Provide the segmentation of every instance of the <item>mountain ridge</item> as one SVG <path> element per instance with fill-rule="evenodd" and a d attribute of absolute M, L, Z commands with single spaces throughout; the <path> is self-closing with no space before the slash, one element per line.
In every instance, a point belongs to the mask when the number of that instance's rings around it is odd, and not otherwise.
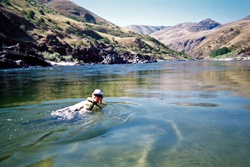
<path fill-rule="evenodd" d="M 199 32 L 213 29 L 221 25 L 221 24 L 209 18 L 201 21 L 197 23 L 193 22 L 189 22 L 181 23 L 166 29 L 163 29 L 152 34 L 149 34 L 153 37 L 159 40 L 165 44 L 178 51 L 186 53 L 192 49 L 195 45 L 205 39 L 204 38 L 203 36 L 194 39 L 197 39 L 192 41 L 189 45 L 189 41 Z"/>
<path fill-rule="evenodd" d="M 212 52 L 223 48 L 228 48 L 229 52 L 226 56 L 234 58 L 239 57 L 236 59 L 243 59 L 247 58 L 248 59 L 250 55 L 250 20 L 242 19 L 240 19 L 240 20 L 222 25 L 217 28 L 210 30 L 212 31 L 205 32 L 198 34 L 200 37 L 203 36 L 206 38 L 201 42 L 193 49 L 192 49 L 186 54 L 193 55 L 194 55 L 198 57 L 208 57 Z"/>
<path fill-rule="evenodd" d="M 124 27 L 129 30 L 134 31 L 138 33 L 144 34 L 148 35 L 153 33 L 162 29 L 167 28 L 167 26 L 157 26 L 141 25 L 132 25 Z"/>
<path fill-rule="evenodd" d="M 245 17 L 245 18 L 229 23 L 223 25 L 211 19 L 206 19 L 197 23 L 190 22 L 182 23 L 176 25 L 150 34 L 153 37 L 177 51 L 182 52 L 195 59 L 211 59 L 211 54 L 214 52 L 223 48 L 228 48 L 229 52 L 225 54 L 223 58 L 236 59 L 249 59 L 249 52 L 250 48 L 249 39 L 250 35 L 249 31 L 250 27 L 250 16 Z M 219 58 L 223 55 L 219 55 L 218 54 Z"/>

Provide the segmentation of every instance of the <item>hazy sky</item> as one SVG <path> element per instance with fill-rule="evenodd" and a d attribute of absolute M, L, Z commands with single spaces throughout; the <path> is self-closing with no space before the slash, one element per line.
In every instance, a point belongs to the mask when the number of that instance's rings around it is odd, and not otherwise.
<path fill-rule="evenodd" d="M 134 24 L 158 26 L 162 25 L 167 26 L 172 26 L 180 23 L 187 22 L 198 22 L 203 20 L 207 18 L 210 18 L 223 24 L 238 20 L 250 15 L 250 0 L 72 0 L 72 1 L 86 9 L 87 9 L 101 17 L 117 25 L 122 26 L 126 26 Z"/>

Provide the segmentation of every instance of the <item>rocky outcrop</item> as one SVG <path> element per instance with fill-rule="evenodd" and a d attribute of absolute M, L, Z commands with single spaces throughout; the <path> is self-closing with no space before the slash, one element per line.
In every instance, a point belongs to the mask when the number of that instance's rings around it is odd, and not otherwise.
<path fill-rule="evenodd" d="M 158 61 L 154 58 L 150 56 L 138 54 L 132 54 L 128 52 L 120 52 L 116 54 L 107 54 L 109 55 L 102 57 L 105 59 L 100 63 L 103 64 L 134 64 L 151 63 L 156 62 Z"/>
<path fill-rule="evenodd" d="M 72 53 L 71 54 L 73 57 L 79 61 L 83 61 L 85 63 L 89 63 L 108 64 L 122 64 L 141 63 L 148 63 L 157 62 L 157 60 L 156 59 L 152 57 L 147 55 L 133 54 L 129 52 L 125 51 L 116 51 L 113 47 L 112 45 L 107 45 L 101 44 L 101 45 L 97 43 L 98 44 L 90 44 L 90 47 L 82 47 L 73 49 Z"/>
<path fill-rule="evenodd" d="M 11 68 L 19 68 L 38 67 L 44 67 L 51 66 L 51 64 L 46 61 L 45 60 L 42 55 L 37 54 L 37 51 L 35 47 L 36 45 L 31 44 L 31 45 L 26 44 L 22 44 L 18 43 L 19 44 L 7 47 L 2 47 L 0 53 L 0 69 Z"/>
<path fill-rule="evenodd" d="M 64 60 L 64 56 L 68 56 L 71 55 L 74 60 L 79 62 L 79 64 L 85 63 L 92 64 L 120 64 L 143 63 L 147 63 L 158 62 L 155 58 L 147 55 L 135 54 L 125 51 L 116 51 L 113 46 L 101 43 L 91 43 L 89 40 L 89 46 L 82 46 L 73 48 L 67 43 L 63 43 L 58 40 L 57 35 L 49 34 L 45 38 L 41 38 L 40 43 L 27 42 L 17 43 L 17 41 L 9 41 L 2 38 L 0 42 L 2 41 L 11 45 L 0 48 L 0 68 L 15 68 L 38 67 L 42 67 L 51 66 L 51 64 L 47 62 L 41 54 L 42 52 L 55 53 L 55 52 L 59 54 L 60 59 Z"/>
<path fill-rule="evenodd" d="M 118 54 L 109 54 L 103 57 L 104 58 L 102 62 L 100 63 L 105 64 L 123 64 L 127 62 Z"/>

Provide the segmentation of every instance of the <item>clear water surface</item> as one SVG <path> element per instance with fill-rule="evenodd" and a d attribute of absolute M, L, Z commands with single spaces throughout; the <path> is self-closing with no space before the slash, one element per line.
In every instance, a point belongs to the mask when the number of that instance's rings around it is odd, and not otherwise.
<path fill-rule="evenodd" d="M 250 166 L 250 61 L 234 62 L 198 62 L 180 62 L 126 65 L 88 65 L 76 67 L 59 67 L 0 70 L 0 77 L 0 166 L 27 166 L 32 167 L 39 166 L 56 167 L 69 166 L 106 167 L 114 166 L 125 167 L 129 166 L 148 167 L 187 167 L 202 166 L 221 167 Z M 89 96 L 95 88 L 102 88 L 105 93 L 105 100 L 108 104 L 104 109 L 102 113 L 88 114 L 72 120 L 60 120 L 51 118 L 50 113 L 54 110 L 75 104 Z"/>

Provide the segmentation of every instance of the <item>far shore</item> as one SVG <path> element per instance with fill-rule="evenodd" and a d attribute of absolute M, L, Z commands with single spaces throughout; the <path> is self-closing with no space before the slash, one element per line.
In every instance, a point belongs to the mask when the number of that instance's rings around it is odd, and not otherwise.
<path fill-rule="evenodd" d="M 250 60 L 250 55 L 249 55 L 245 57 L 235 57 L 221 58 L 222 59 L 218 58 L 211 59 L 208 61 L 243 61 L 248 60 L 246 61 Z"/>
<path fill-rule="evenodd" d="M 232 58 L 234 57 L 229 58 L 217 59 L 216 58 L 212 59 L 207 59 L 203 61 L 248 61 L 250 60 L 250 56 L 246 56 L 248 57 L 240 58 Z M 53 66 L 76 66 L 81 65 L 77 62 L 66 62 L 62 61 L 58 62 L 50 61 L 46 61 L 48 62 Z M 157 62 L 168 62 L 169 60 L 161 60 L 157 59 Z M 175 60 L 170 60 L 172 61 L 173 61 Z M 189 61 L 191 60 L 186 60 L 188 61 Z M 181 60 L 184 61 L 185 61 L 185 60 Z"/>

